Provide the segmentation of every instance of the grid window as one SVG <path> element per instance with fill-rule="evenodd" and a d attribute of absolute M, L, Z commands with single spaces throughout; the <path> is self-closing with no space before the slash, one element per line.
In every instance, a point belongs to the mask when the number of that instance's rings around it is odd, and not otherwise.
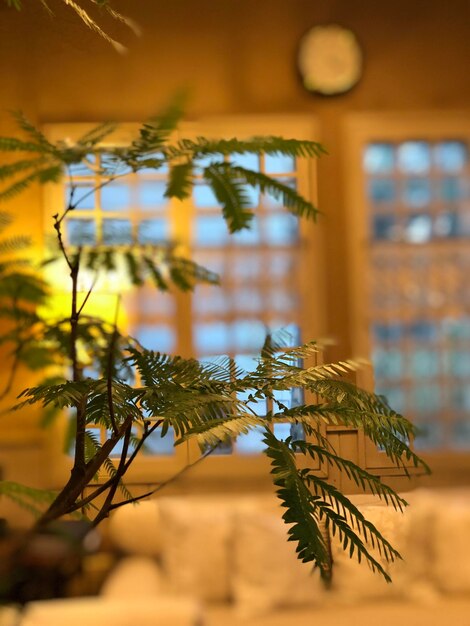
<path fill-rule="evenodd" d="M 301 238 L 299 220 L 284 210 L 277 199 L 249 187 L 245 191 L 255 214 L 251 227 L 233 235 L 229 233 L 216 198 L 196 169 L 192 196 L 186 201 L 170 200 L 164 196 L 168 170 L 141 170 L 109 183 L 101 176 L 99 160 L 87 159 L 86 163 L 73 167 L 75 189 L 72 199 L 77 208 L 67 217 L 65 231 L 68 243 L 75 245 L 95 245 L 157 244 L 169 240 L 177 242 L 197 262 L 221 275 L 221 286 L 198 285 L 192 294 L 162 293 L 150 285 L 131 289 L 119 269 L 96 284 L 99 291 L 122 295 L 128 331 L 147 348 L 207 360 L 219 355 L 233 356 L 243 369 L 257 364 L 252 355 L 259 353 L 267 333 L 283 328 L 291 332 L 293 344 L 300 341 L 302 301 L 300 279 Z M 238 165 L 266 173 L 294 188 L 299 188 L 300 170 L 294 158 L 275 156 L 237 155 L 229 157 Z M 257 455 L 263 448 L 261 432 L 255 430 L 235 440 L 221 443 L 215 454 Z M 174 439 L 170 431 L 163 441 L 156 431 L 148 447 L 147 454 L 170 455 L 169 443 Z M 291 407 L 302 401 L 297 390 L 283 392 L 282 403 Z M 277 432 L 303 438 L 305 434 L 289 424 L 279 424 Z M 250 407 L 260 415 L 273 407 L 265 404 Z M 70 200 L 71 188 L 67 185 L 61 197 Z M 91 280 L 88 275 L 83 286 L 84 292 Z"/>
<path fill-rule="evenodd" d="M 454 139 L 431 141 L 419 140 L 375 142 L 365 146 L 363 158 L 369 227 L 369 291 L 370 333 L 377 391 L 384 394 L 395 409 L 412 418 L 421 431 L 415 443 L 418 450 L 441 449 L 470 450 L 470 293 L 468 289 L 468 278 L 470 270 L 470 179 L 469 146 L 463 141 Z"/>

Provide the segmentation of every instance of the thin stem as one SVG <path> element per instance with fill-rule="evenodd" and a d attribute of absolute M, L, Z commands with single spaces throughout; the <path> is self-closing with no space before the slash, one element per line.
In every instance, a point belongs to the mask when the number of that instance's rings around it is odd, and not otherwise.
<path fill-rule="evenodd" d="M 86 295 L 81 305 L 78 310 L 77 314 L 80 315 L 82 312 L 93 290 L 96 285 L 98 278 L 98 274 L 97 272 L 89 289 L 88 290 Z"/>
<path fill-rule="evenodd" d="M 70 209 L 69 206 L 65 211 L 61 218 L 59 218 L 59 214 L 57 212 L 54 216 L 54 229 L 56 230 L 59 247 L 64 258 L 71 272 L 72 270 L 72 264 L 67 254 L 63 240 L 61 228 L 61 224 L 62 220 Z"/>
<path fill-rule="evenodd" d="M 105 518 L 107 517 L 114 497 L 122 477 L 125 472 L 125 465 L 132 428 L 132 421 L 126 430 L 124 437 L 123 446 L 119 463 L 114 479 L 101 510 L 95 518 L 92 524 L 96 525 Z"/>
<path fill-rule="evenodd" d="M 88 496 L 77 502 L 74 507 L 70 512 L 76 510 L 85 506 L 91 502 L 113 484 L 115 477 L 112 476 Z M 145 433 L 125 463 L 121 478 L 122 478 L 142 447 L 147 437 L 155 431 L 161 424 L 164 420 L 158 420 Z"/>
<path fill-rule="evenodd" d="M 211 454 L 213 453 L 217 446 L 214 446 L 210 448 L 193 462 L 188 464 L 169 479 L 158 484 L 156 488 L 144 494 L 114 504 L 109 507 L 109 512 L 119 507 L 145 499 L 153 495 L 174 482 L 187 472 L 207 458 Z"/>
<path fill-rule="evenodd" d="M 113 363 L 114 350 L 117 338 L 118 337 L 117 322 L 119 311 L 120 297 L 118 297 L 115 314 L 114 327 L 109 346 L 107 368 L 107 393 L 109 413 L 113 431 L 115 434 L 118 429 L 115 414 L 112 393 L 112 385 Z"/>
<path fill-rule="evenodd" d="M 118 179 L 122 178 L 129 175 L 129 172 L 125 172 L 127 173 L 112 175 L 111 177 L 97 185 L 92 189 L 81 196 L 75 203 L 71 204 L 61 217 L 59 222 L 61 222 L 69 211 L 76 209 L 79 204 L 84 200 L 95 193 L 95 192 L 99 190 Z"/>

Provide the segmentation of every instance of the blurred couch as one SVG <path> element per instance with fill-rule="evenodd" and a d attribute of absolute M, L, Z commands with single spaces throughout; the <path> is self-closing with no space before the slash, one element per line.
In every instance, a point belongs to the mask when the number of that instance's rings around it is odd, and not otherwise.
<path fill-rule="evenodd" d="M 75 602 L 87 626 L 109 621 L 124 626 L 146 625 L 191 626 L 202 623 L 211 626 L 286 626 L 291 623 L 301 626 L 325 619 L 329 626 L 390 626 L 398 622 L 407 626 L 426 626 L 449 623 L 455 626 L 470 626 L 470 489 L 437 491 L 420 489 L 403 495 L 411 505 L 401 514 L 371 496 L 351 496 L 357 506 L 403 556 L 403 560 L 388 565 L 378 553 L 373 553 L 393 578 L 393 584 L 387 584 L 380 575 L 372 573 L 366 564 L 351 560 L 334 538 L 331 543 L 335 565 L 332 588 L 326 591 L 316 571 L 296 559 L 294 544 L 286 541 L 286 527 L 281 518 L 282 510 L 272 495 L 167 497 L 117 509 L 108 525 L 110 540 L 123 556 L 106 580 L 98 598 L 32 603 L 25 612 L 20 626 L 52 626 L 60 623 L 75 624 L 67 615 Z M 133 607 L 139 607 L 138 613 L 132 616 Z M 84 618 L 87 609 L 92 618 Z"/>

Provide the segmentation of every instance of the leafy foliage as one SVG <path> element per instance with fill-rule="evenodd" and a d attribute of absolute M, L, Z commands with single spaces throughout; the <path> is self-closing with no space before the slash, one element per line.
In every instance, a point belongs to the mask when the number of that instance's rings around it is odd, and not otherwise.
<path fill-rule="evenodd" d="M 82 2 L 75 0 L 60 0 L 60 2 L 72 10 L 84 24 L 113 46 L 119 52 L 124 52 L 125 48 L 118 42 L 111 37 L 97 22 L 83 6 Z M 140 34 L 140 30 L 133 20 L 125 16 L 112 7 L 110 0 L 90 0 L 93 5 L 104 11 L 115 20 L 124 24 L 136 34 Z M 23 7 L 23 0 L 4 0 L 9 7 L 20 11 Z M 37 0 L 50 15 L 53 15 L 50 0 Z"/>
<path fill-rule="evenodd" d="M 211 364 L 152 351 L 119 332 L 118 328 L 83 311 L 95 283 L 80 304 L 77 297 L 78 276 L 85 269 L 95 274 L 124 268 L 135 286 L 151 280 L 159 290 L 191 290 L 197 282 L 217 283 L 217 276 L 180 254 L 177 243 L 109 245 L 82 240 L 78 246 L 69 245 L 62 234 L 64 224 L 90 192 L 74 184 L 72 173 L 80 164 L 95 168 L 101 179 L 98 189 L 142 169 L 166 169 L 169 173 L 165 196 L 182 200 L 190 194 L 198 171 L 218 199 L 229 230 L 233 233 L 249 227 L 255 214 L 246 189 L 252 186 L 281 200 L 288 212 L 312 219 L 318 214 L 316 207 L 287 185 L 264 174 L 238 166 L 233 154 L 283 154 L 295 157 L 318 157 L 325 151 L 318 143 L 277 137 L 218 140 L 204 138 L 173 140 L 183 110 L 180 96 L 163 114 L 146 122 L 130 145 L 103 148 L 102 141 L 110 142 L 114 124 L 101 124 L 82 136 L 76 143 L 51 142 L 19 113 L 17 119 L 26 139 L 0 138 L 0 151 L 9 152 L 10 161 L 0 168 L 0 201 L 13 197 L 34 182 L 54 182 L 64 175 L 70 180 L 69 200 L 62 213 L 53 216 L 58 248 L 50 262 L 63 261 L 71 278 L 71 315 L 46 325 L 33 306 L 44 301 L 48 290 L 33 272 L 22 272 L 18 281 L 18 261 L 0 263 L 0 313 L 14 324 L 0 339 L 13 345 L 13 355 L 34 367 L 54 366 L 42 383 L 22 391 L 17 408 L 38 405 L 44 409 L 45 421 L 51 421 L 53 413 L 64 409 L 72 416 L 70 433 L 74 456 L 70 479 L 41 515 L 39 526 L 87 507 L 93 511 L 93 524 L 101 522 L 114 508 L 136 500 L 126 488 L 123 477 L 151 435 L 175 430 L 177 446 L 194 437 L 199 444 L 203 459 L 222 442 L 255 429 L 262 429 L 275 485 L 284 507 L 289 539 L 296 542 L 299 559 L 316 563 L 325 582 L 331 580 L 332 562 L 326 534 L 338 535 L 344 548 L 389 580 L 388 573 L 367 547 L 376 547 L 387 562 L 400 557 L 390 544 L 340 491 L 299 462 L 299 458 L 334 466 L 361 487 L 401 510 L 407 503 L 377 477 L 337 454 L 324 434 L 324 427 L 341 423 L 362 430 L 397 466 L 427 468 L 409 446 L 414 430 L 412 425 L 388 405 L 386 399 L 356 388 L 344 378 L 364 365 L 359 359 L 309 365 L 323 348 L 313 341 L 292 349 L 283 338 L 267 338 L 254 371 L 246 372 L 228 357 Z M 278 392 L 297 388 L 318 400 L 287 408 L 280 400 Z M 275 424 L 301 425 L 308 439 L 304 441 L 289 436 L 283 441 L 275 436 Z M 0 252 L 25 246 L 26 240 L 4 240 Z M 3 493 L 18 499 L 21 488 L 4 484 Z M 100 443 L 89 429 L 99 426 L 108 436 Z M 259 410 L 260 400 L 268 408 L 263 415 Z M 124 499 L 117 503 L 115 496 L 120 489 Z M 0 215 L 0 227 L 7 225 L 7 218 Z M 23 492 L 22 496 L 34 499 L 34 492 Z M 98 485 L 96 477 L 106 475 Z"/>

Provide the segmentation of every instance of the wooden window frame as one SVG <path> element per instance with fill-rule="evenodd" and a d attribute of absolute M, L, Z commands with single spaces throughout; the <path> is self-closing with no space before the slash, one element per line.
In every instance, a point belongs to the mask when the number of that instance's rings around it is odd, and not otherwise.
<path fill-rule="evenodd" d="M 240 139 L 264 135 L 275 135 L 299 139 L 318 140 L 318 129 L 311 115 L 266 115 L 262 116 L 230 116 L 202 118 L 194 122 L 185 122 L 180 125 L 177 136 L 189 138 L 199 136 L 226 138 L 236 137 Z M 324 337 L 325 321 L 325 307 L 317 305 L 324 300 L 324 276 L 322 266 L 322 242 L 320 228 L 310 221 L 300 219 L 300 241 L 304 263 L 300 263 L 300 296 L 302 303 L 300 323 L 305 340 Z M 232 455 L 210 456 L 193 468 L 180 481 L 182 485 L 199 483 L 208 489 L 221 482 L 232 484 L 236 481 L 240 489 L 264 486 L 271 481 L 269 474 L 269 462 L 265 455 Z M 179 446 L 174 456 L 138 456 L 126 476 L 128 484 L 143 485 L 158 481 L 165 481 L 189 463 L 193 463 L 200 454 L 195 441 L 185 446 Z M 70 460 L 61 449 L 65 426 L 64 421 L 58 420 L 54 434 L 46 439 L 48 458 L 53 459 L 50 466 L 50 483 L 59 485 L 70 472 Z M 45 186 L 43 190 L 44 218 L 44 230 L 45 235 L 53 233 L 52 216 L 63 202 L 64 192 L 63 182 Z M 317 185 L 315 160 L 297 159 L 298 191 L 315 203 Z M 44 124 L 43 130 L 51 141 L 68 139 L 73 141 L 91 129 L 95 125 L 79 123 Z M 102 143 L 109 145 L 127 143 L 134 138 L 138 129 L 137 125 L 124 123 Z M 172 235 L 189 242 L 188 223 L 180 219 L 175 221 L 177 228 Z M 178 310 L 186 312 L 178 322 L 182 329 L 189 327 L 190 306 L 180 306 Z M 175 353 L 185 356 L 189 356 L 183 331 L 178 334 L 184 341 L 175 347 Z M 173 211 L 184 209 L 184 201 L 174 201 Z M 326 468 L 318 466 L 318 473 L 327 476 Z M 188 294 L 179 294 L 182 303 L 188 301 Z"/>
<path fill-rule="evenodd" d="M 348 244 L 347 248 L 349 297 L 348 306 L 350 323 L 349 327 L 353 354 L 369 355 L 371 348 L 369 333 L 367 302 L 367 287 L 363 277 L 367 274 L 368 234 L 368 218 L 364 185 L 365 178 L 362 161 L 364 149 L 368 143 L 381 142 L 400 142 L 410 140 L 436 141 L 454 139 L 466 139 L 470 144 L 470 111 L 418 111 L 414 112 L 388 112 L 378 113 L 366 112 L 351 114 L 345 119 L 342 129 L 342 137 L 345 153 L 343 175 L 345 190 L 344 217 L 348 234 Z M 418 452 L 431 467 L 433 474 L 429 479 L 421 480 L 422 484 L 442 485 L 466 482 L 470 481 L 470 452 L 460 451 L 437 450 Z M 379 464 L 380 451 L 370 449 L 367 444 L 372 465 Z M 370 461 L 366 461 L 367 470 Z"/>

